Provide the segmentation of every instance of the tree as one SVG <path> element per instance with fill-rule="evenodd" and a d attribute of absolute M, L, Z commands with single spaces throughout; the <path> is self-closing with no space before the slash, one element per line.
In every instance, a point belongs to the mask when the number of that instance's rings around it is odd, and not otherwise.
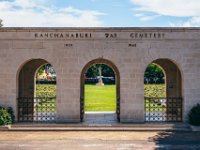
<path fill-rule="evenodd" d="M 37 74 L 40 75 L 42 75 L 45 69 L 45 65 L 42 65 L 38 70 Z"/>
<path fill-rule="evenodd" d="M 86 77 L 91 78 L 91 77 L 95 78 L 95 77 L 99 76 L 99 67 L 101 67 L 101 70 L 102 76 L 107 77 L 115 77 L 115 73 L 114 73 L 113 69 L 108 66 L 104 64 L 95 64 L 93 65 L 88 69 L 86 73 Z"/>
<path fill-rule="evenodd" d="M 0 18 L 0 27 L 4 26 L 3 25 L 2 22 L 3 22 Z"/>
<path fill-rule="evenodd" d="M 162 83 L 166 82 L 164 80 L 164 74 L 162 69 L 157 65 L 152 63 L 153 64 L 149 64 L 145 72 L 144 77 L 144 82 L 148 84 Z"/>

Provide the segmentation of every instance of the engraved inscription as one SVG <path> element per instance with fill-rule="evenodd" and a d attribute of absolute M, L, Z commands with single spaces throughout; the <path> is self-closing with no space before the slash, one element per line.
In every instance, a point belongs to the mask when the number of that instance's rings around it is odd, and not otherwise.
<path fill-rule="evenodd" d="M 134 44 L 128 44 L 129 47 L 136 47 L 137 46 L 135 42 Z"/>
<path fill-rule="evenodd" d="M 147 33 L 142 33 L 136 32 L 134 33 L 130 33 L 130 37 L 133 39 L 161 39 L 165 38 L 165 34 L 163 33 L 149 33 L 151 32 Z"/>
<path fill-rule="evenodd" d="M 49 39 L 47 38 L 52 39 L 87 39 L 92 38 L 92 34 L 90 33 L 66 33 L 68 32 L 64 33 L 59 33 L 55 32 L 57 33 L 36 33 L 34 34 L 35 38 L 45 38 Z"/>
<path fill-rule="evenodd" d="M 108 38 L 117 38 L 117 33 L 105 33 L 105 37 Z"/>
<path fill-rule="evenodd" d="M 102 37 L 101 35 L 90 33 L 92 32 L 37 32 L 33 34 L 34 38 L 41 39 L 96 39 L 100 38 L 111 39 L 120 39 L 118 38 L 126 39 L 130 39 L 130 38 L 135 40 L 152 39 L 156 40 L 159 39 L 165 39 L 165 33 L 159 32 L 129 32 L 128 35 L 124 36 L 122 33 L 110 32 L 104 32 L 103 34 L 104 36 Z"/>
<path fill-rule="evenodd" d="M 65 44 L 65 47 L 72 47 L 74 45 L 70 43 L 67 44 Z"/>

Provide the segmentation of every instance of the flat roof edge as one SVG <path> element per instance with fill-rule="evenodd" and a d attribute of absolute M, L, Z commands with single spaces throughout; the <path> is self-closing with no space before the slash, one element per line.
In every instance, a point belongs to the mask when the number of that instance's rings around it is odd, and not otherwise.
<path fill-rule="evenodd" d="M 200 27 L 1 27 L 0 30 L 1 32 L 12 31 L 30 31 L 62 31 L 66 30 L 77 31 L 83 30 L 84 31 L 107 31 L 111 30 L 122 31 L 127 31 L 132 30 L 139 31 L 143 30 L 148 31 L 182 31 L 200 31 Z"/>

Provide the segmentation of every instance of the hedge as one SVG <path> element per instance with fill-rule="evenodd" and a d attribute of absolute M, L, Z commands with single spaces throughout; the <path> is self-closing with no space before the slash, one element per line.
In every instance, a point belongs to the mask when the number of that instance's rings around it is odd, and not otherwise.
<path fill-rule="evenodd" d="M 0 106 L 0 125 L 8 125 L 14 123 L 15 115 L 14 117 L 13 109 L 10 107 L 7 108 L 3 107 Z"/>

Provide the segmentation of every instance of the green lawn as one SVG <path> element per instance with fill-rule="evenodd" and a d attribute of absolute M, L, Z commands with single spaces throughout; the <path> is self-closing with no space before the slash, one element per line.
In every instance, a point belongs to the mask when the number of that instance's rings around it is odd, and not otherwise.
<path fill-rule="evenodd" d="M 116 109 L 116 86 L 114 85 L 97 86 L 95 85 L 85 85 L 85 111 L 115 111 Z M 156 84 L 158 85 L 152 84 L 146 84 L 144 88 L 145 91 L 144 92 L 146 97 L 166 97 L 165 86 L 164 84 Z M 36 96 L 39 97 L 55 97 L 56 95 L 56 85 L 41 84 L 37 84 L 36 89 Z M 41 105 L 45 105 L 44 103 L 42 104 L 41 102 Z"/>
<path fill-rule="evenodd" d="M 106 85 L 102 86 L 90 85 L 85 85 L 85 111 L 115 111 L 116 109 L 116 86 L 114 85 Z"/>

